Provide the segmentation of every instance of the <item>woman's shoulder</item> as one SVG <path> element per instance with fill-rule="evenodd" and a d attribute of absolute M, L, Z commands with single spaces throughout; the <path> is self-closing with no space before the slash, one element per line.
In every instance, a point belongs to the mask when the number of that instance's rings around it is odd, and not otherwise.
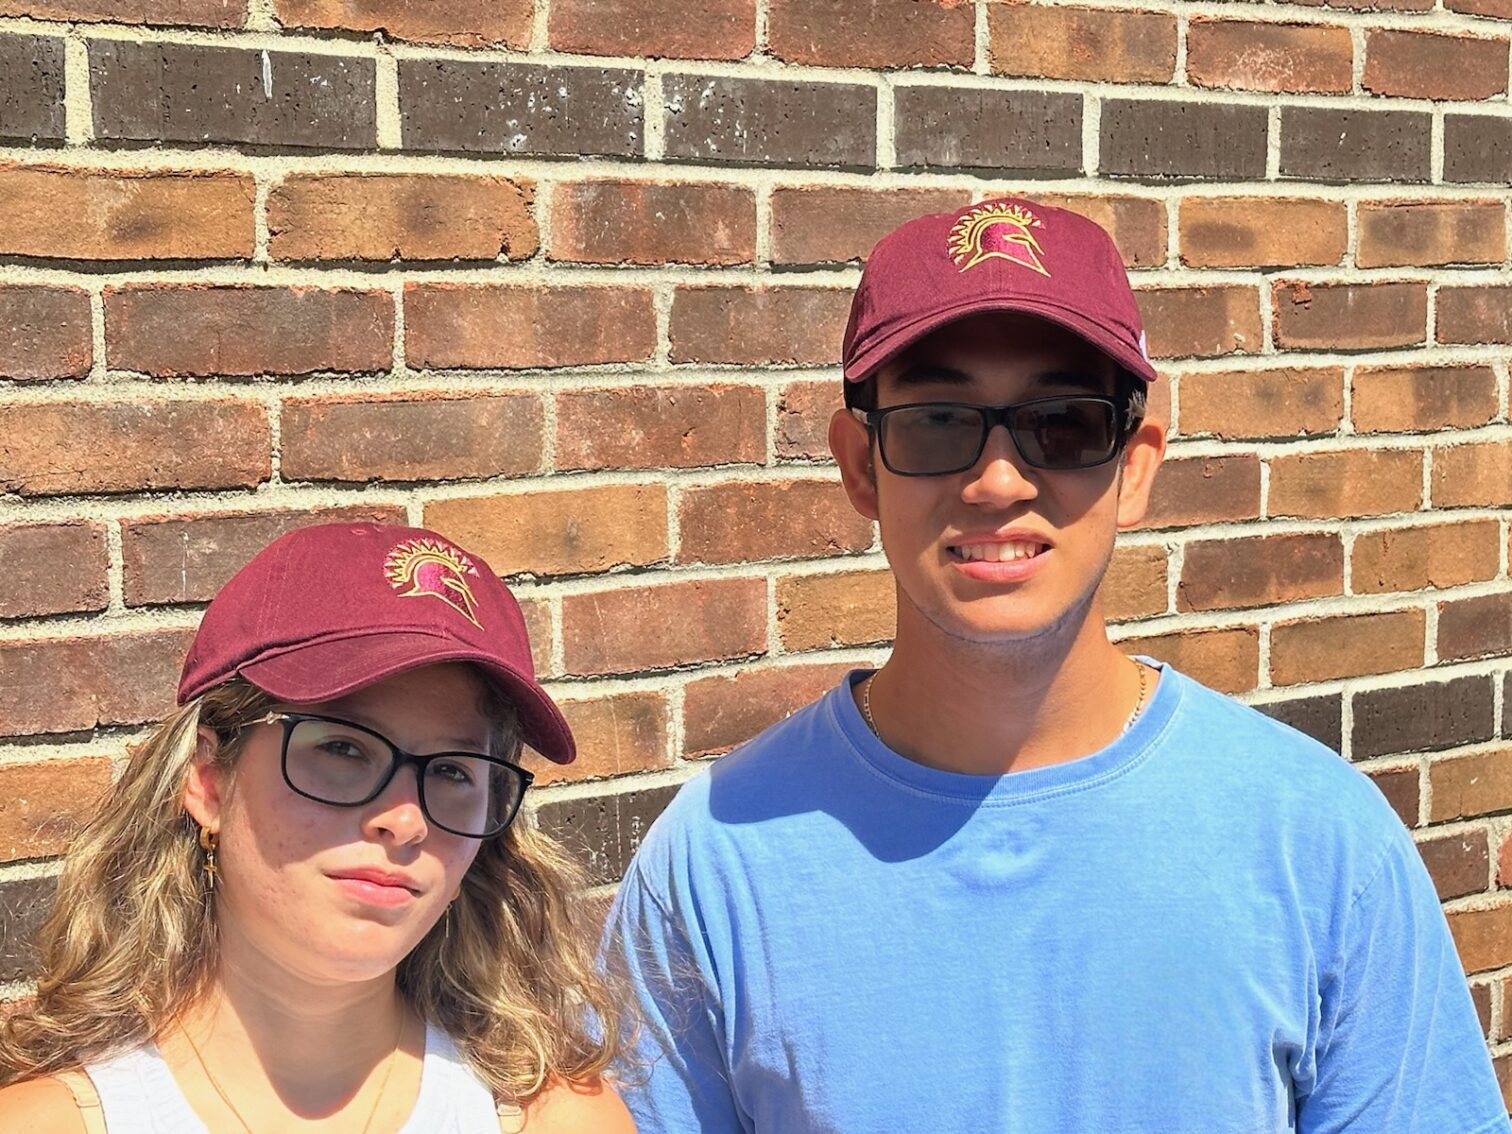
<path fill-rule="evenodd" d="M 501 1117 L 501 1130 L 506 1134 L 635 1134 L 635 1125 L 623 1101 L 613 1088 L 601 1080 L 587 1083 L 554 1080 L 525 1107 L 522 1114 L 514 1117 Z"/>
<path fill-rule="evenodd" d="M 29 1080 L 0 1089 L 0 1130 L 33 1132 L 37 1134 L 85 1134 L 86 1128 L 74 1094 L 61 1080 L 51 1077 Z"/>

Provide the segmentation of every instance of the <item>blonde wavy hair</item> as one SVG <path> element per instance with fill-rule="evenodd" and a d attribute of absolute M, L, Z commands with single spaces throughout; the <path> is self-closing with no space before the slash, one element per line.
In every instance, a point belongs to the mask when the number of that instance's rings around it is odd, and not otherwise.
<path fill-rule="evenodd" d="M 0 1023 L 0 1086 L 66 1070 L 158 1037 L 209 989 L 218 965 L 216 908 L 206 889 L 197 826 L 183 808 L 183 791 L 202 725 L 221 738 L 214 760 L 230 768 L 240 753 L 244 728 L 268 711 L 273 699 L 239 678 L 192 700 L 156 727 L 132 755 L 97 814 L 73 842 L 64 863 L 51 913 L 39 929 L 36 943 L 41 963 L 35 1000 Z M 483 841 L 450 911 L 397 966 L 397 985 L 417 1012 L 449 1033 L 498 1100 L 525 1103 L 553 1079 L 596 1080 L 634 1043 L 621 983 L 595 966 L 596 923 L 585 903 L 583 874 L 557 843 L 520 818 L 502 835 Z M 494 692 L 484 705 L 495 732 L 495 751 L 512 756 L 521 746 L 513 708 Z"/>

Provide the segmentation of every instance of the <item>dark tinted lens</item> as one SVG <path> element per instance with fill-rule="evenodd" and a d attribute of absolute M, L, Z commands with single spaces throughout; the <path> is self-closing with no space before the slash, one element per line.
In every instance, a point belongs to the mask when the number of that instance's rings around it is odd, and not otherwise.
<path fill-rule="evenodd" d="M 524 784 L 518 773 L 506 765 L 476 756 L 461 754 L 447 754 L 432 758 L 426 765 L 424 783 L 425 803 L 431 817 L 436 823 L 455 833 L 478 837 L 492 834 L 509 822 L 520 803 Z"/>
<path fill-rule="evenodd" d="M 1045 399 L 1022 407 L 1014 411 L 1012 428 L 1015 441 L 1025 460 L 1032 465 L 1049 469 L 1069 469 L 1089 467 L 1107 461 L 1112 455 L 1118 442 L 1114 408 L 1109 402 L 1090 398 Z"/>
<path fill-rule="evenodd" d="M 983 437 L 983 416 L 973 407 L 941 404 L 905 407 L 890 411 L 882 419 L 880 439 L 884 461 L 893 471 L 905 474 L 936 474 L 958 471 L 971 467 L 979 456 Z"/>
<path fill-rule="evenodd" d="M 288 740 L 286 767 L 288 779 L 295 789 L 318 800 L 340 804 L 359 803 L 369 798 L 388 774 L 392 761 L 391 752 L 379 738 L 353 726 L 317 720 L 301 720 L 294 724 Z"/>

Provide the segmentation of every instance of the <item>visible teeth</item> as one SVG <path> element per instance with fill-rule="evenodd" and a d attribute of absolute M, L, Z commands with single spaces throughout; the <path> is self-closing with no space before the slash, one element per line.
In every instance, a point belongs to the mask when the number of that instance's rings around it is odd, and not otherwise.
<path fill-rule="evenodd" d="M 963 559 L 970 561 L 979 561 L 999 562 L 1030 558 L 1039 553 L 1041 545 L 1034 543 L 1009 542 L 1005 543 L 977 544 L 961 546 L 956 549 Z"/>

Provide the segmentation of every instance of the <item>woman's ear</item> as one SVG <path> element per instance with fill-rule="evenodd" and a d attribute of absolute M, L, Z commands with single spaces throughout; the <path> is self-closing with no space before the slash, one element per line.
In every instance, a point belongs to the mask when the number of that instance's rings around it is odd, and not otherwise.
<path fill-rule="evenodd" d="M 876 481 L 871 449 L 871 429 L 859 420 L 849 408 L 841 408 L 833 414 L 829 424 L 828 440 L 831 451 L 839 467 L 843 485 L 849 499 L 856 511 L 866 518 L 874 521 L 879 518 Z"/>
<path fill-rule="evenodd" d="M 183 808 L 200 826 L 214 831 L 219 829 L 225 784 L 226 769 L 215 760 L 221 741 L 213 729 L 202 726 L 198 728 L 196 748 L 186 779 L 183 796 Z"/>

